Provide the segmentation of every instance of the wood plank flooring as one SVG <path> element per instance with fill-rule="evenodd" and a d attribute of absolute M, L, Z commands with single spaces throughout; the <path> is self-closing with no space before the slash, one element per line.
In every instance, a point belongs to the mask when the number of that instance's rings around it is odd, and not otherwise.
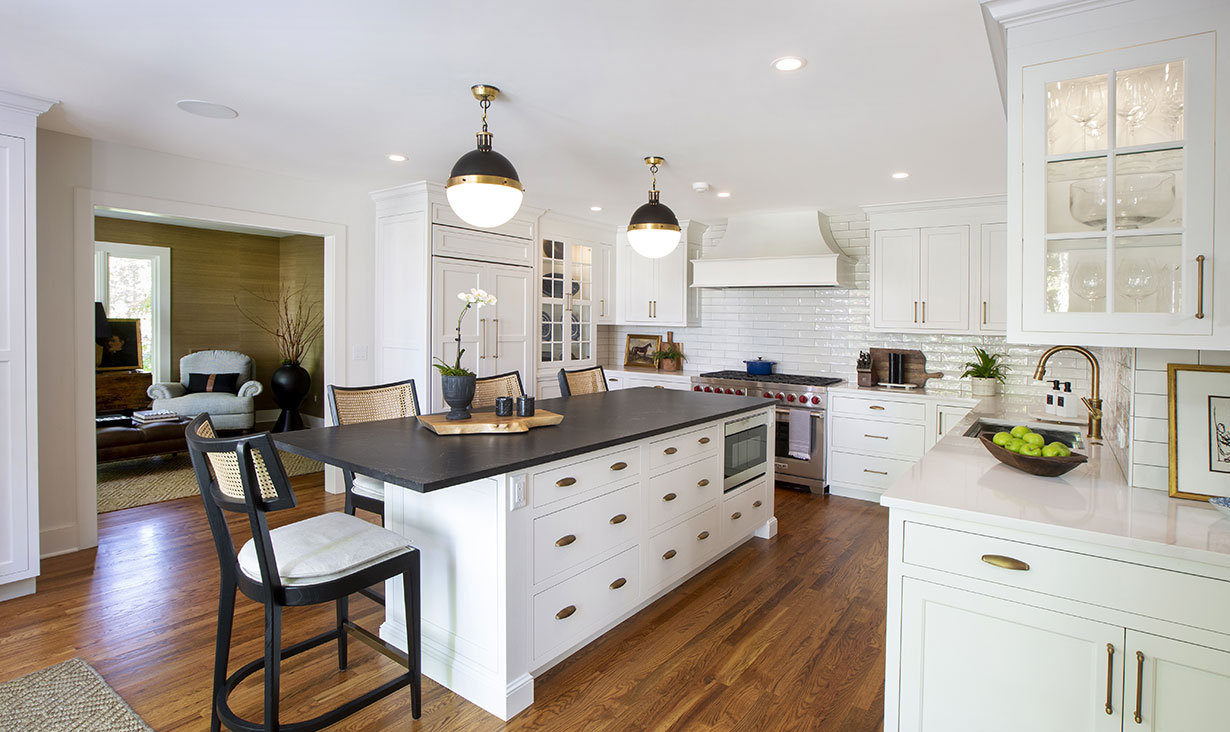
<path fill-rule="evenodd" d="M 769 541 L 754 539 L 536 680 L 534 704 L 507 724 L 424 678 L 424 714 L 417 723 L 410 718 L 408 690 L 403 690 L 334 726 L 335 730 L 516 731 L 752 731 L 801 730 L 867 732 L 882 729 L 886 592 L 887 510 L 868 502 L 777 490 L 778 537 Z M 206 730 L 217 599 L 217 561 L 199 497 L 195 497 L 101 515 L 99 549 L 45 560 L 36 595 L 0 603 L 0 682 L 75 656 L 87 659 L 155 730 Z M 332 644 L 309 652 L 283 666 L 283 720 L 302 719 L 397 674 L 396 665 L 360 644 L 351 643 L 351 669 L 338 673 Z M 342 507 L 341 497 L 325 494 L 320 473 L 293 479 L 300 506 L 270 517 L 278 525 Z M 262 653 L 262 610 L 240 595 L 231 668 Z M 288 610 L 285 622 L 287 644 L 322 631 L 332 624 L 332 606 Z M 237 712 L 259 719 L 261 674 L 257 673 L 232 698 Z M 359 623 L 376 629 L 382 610 L 358 597 L 351 604 Z M 236 520 L 231 527 L 238 541 L 247 540 L 247 525 Z"/>

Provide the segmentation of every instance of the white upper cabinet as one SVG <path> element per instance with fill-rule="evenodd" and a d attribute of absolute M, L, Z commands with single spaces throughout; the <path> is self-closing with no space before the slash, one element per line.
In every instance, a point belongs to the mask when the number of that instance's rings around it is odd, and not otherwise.
<path fill-rule="evenodd" d="M 1009 175 L 1009 278 L 1007 328 L 1010 341 L 1036 343 L 1078 340 L 1085 345 L 1204 348 L 1230 348 L 1230 298 L 1215 298 L 1217 261 L 1230 255 L 1214 239 L 1217 212 L 1228 210 L 1227 188 L 1214 189 L 1215 169 L 1230 170 L 1226 149 L 1230 70 L 1223 59 L 1219 85 L 1216 30 L 1230 30 L 1230 5 L 1192 0 L 1133 0 L 1113 6 L 1093 2 L 1080 11 L 1060 11 L 1031 18 L 1013 15 L 1008 3 L 986 4 L 1006 27 L 1006 86 L 1009 171 L 1020 170 L 1020 177 Z"/>
<path fill-rule="evenodd" d="M 695 221 L 681 221 L 682 240 L 674 251 L 662 258 L 649 259 L 635 252 L 627 243 L 626 232 L 620 230 L 617 236 L 616 260 L 617 286 L 616 318 L 619 324 L 686 327 L 696 315 L 698 293 L 691 286 L 691 260 L 700 256 L 702 238 L 707 226 Z"/>
<path fill-rule="evenodd" d="M 921 239 L 920 228 L 877 231 L 874 236 L 872 257 L 873 261 L 873 326 L 882 329 L 912 329 L 918 325 L 918 305 L 920 298 L 920 279 Z"/>
<path fill-rule="evenodd" d="M 596 300 L 598 309 L 594 322 L 604 325 L 616 323 L 614 298 L 616 290 L 615 284 L 616 278 L 615 253 L 613 243 L 601 243 L 596 246 L 594 271 Z"/>
<path fill-rule="evenodd" d="M 598 322 L 613 322 L 613 308 L 610 300 L 609 281 L 613 277 L 611 254 L 615 237 L 614 228 L 548 211 L 541 219 L 537 261 L 540 284 L 536 295 L 540 303 L 539 350 L 537 356 L 541 377 L 546 380 L 555 378 L 560 368 L 573 369 L 592 365 L 597 362 L 596 342 Z"/>
<path fill-rule="evenodd" d="M 981 332 L 1002 333 L 1006 330 L 1007 314 L 1007 297 L 1006 292 L 1007 270 L 1007 223 L 995 223 L 980 225 L 980 256 L 981 264 L 980 287 L 980 297 L 978 303 L 978 327 Z"/>
<path fill-rule="evenodd" d="M 970 273 L 970 234 L 968 225 L 940 227 L 926 227 L 921 230 L 920 277 L 920 324 L 923 329 L 950 332 L 966 331 L 969 327 Z"/>

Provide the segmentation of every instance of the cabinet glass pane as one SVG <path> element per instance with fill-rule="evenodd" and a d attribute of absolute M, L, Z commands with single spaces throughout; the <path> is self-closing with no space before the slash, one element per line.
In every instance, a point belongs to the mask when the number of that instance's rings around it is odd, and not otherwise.
<path fill-rule="evenodd" d="M 542 362 L 547 363 L 558 361 L 562 358 L 563 331 L 562 320 L 564 313 L 563 305 L 555 303 L 543 303 L 542 308 L 542 330 L 541 334 L 542 344 Z"/>
<path fill-rule="evenodd" d="M 1046 307 L 1048 312 L 1105 312 L 1107 308 L 1106 240 L 1101 238 L 1086 238 L 1082 239 L 1055 239 L 1047 242 L 1046 280 Z"/>
<path fill-rule="evenodd" d="M 1181 60 L 1153 66 L 1117 71 L 1115 85 L 1116 95 L 1116 147 L 1121 147 L 1182 141 L 1184 134 L 1184 64 Z"/>
<path fill-rule="evenodd" d="M 1115 312 L 1179 313 L 1182 308 L 1182 236 L 1178 234 L 1120 236 L 1115 239 Z"/>
<path fill-rule="evenodd" d="M 1105 182 L 1107 171 L 1108 159 L 1103 156 L 1089 158 L 1051 162 L 1047 164 L 1047 234 L 1087 232 L 1094 230 L 1105 230 L 1106 214 Z M 1102 191 L 1099 199 L 1098 190 Z"/>
<path fill-rule="evenodd" d="M 1159 151 L 1116 155 L 1115 229 L 1174 228 L 1182 226 L 1183 149 L 1171 149 Z M 1104 177 L 1101 182 L 1100 199 L 1105 205 Z"/>
<path fill-rule="evenodd" d="M 542 296 L 548 298 L 562 298 L 564 294 L 564 263 L 563 258 L 564 250 L 563 243 L 544 239 L 543 243 L 542 274 Z"/>
<path fill-rule="evenodd" d="M 572 297 L 587 301 L 592 298 L 592 285 L 593 251 L 590 246 L 580 245 L 572 245 L 571 250 L 571 269 L 570 276 Z"/>
<path fill-rule="evenodd" d="M 1107 95 L 1108 75 L 1103 74 L 1083 78 L 1053 82 L 1047 85 L 1047 117 L 1048 155 L 1058 155 L 1100 150 L 1107 148 Z"/>

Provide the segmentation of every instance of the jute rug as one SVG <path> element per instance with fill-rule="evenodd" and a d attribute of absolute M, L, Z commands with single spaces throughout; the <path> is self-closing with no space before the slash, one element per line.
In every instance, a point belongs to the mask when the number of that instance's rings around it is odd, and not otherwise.
<path fill-rule="evenodd" d="M 189 457 L 183 453 L 172 456 L 162 456 L 107 463 L 98 466 L 98 512 L 102 513 L 196 495 L 199 491 Z M 323 466 L 320 462 L 284 451 L 279 451 L 288 477 L 323 471 Z"/>
<path fill-rule="evenodd" d="M 82 660 L 75 658 L 0 684 L 0 732 L 154 732 L 151 728 L 138 716 L 92 667 Z"/>

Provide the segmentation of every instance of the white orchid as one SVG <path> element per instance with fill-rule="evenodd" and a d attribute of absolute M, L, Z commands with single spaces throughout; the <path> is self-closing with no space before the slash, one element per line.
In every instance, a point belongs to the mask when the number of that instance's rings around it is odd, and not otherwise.
<path fill-rule="evenodd" d="M 456 332 L 457 355 L 453 365 L 448 364 L 438 357 L 435 359 L 441 363 L 434 365 L 443 374 L 456 375 L 471 373 L 461 366 L 461 358 L 465 351 L 461 346 L 461 326 L 465 315 L 472 306 L 479 309 L 489 304 L 493 306 L 498 302 L 496 297 L 479 288 L 473 288 L 468 292 L 459 292 L 457 298 L 466 303 L 459 313 Z"/>
<path fill-rule="evenodd" d="M 469 305 L 473 305 L 479 308 L 485 305 L 494 305 L 498 302 L 496 297 L 479 288 L 473 288 L 468 292 L 458 292 L 458 298 Z"/>

